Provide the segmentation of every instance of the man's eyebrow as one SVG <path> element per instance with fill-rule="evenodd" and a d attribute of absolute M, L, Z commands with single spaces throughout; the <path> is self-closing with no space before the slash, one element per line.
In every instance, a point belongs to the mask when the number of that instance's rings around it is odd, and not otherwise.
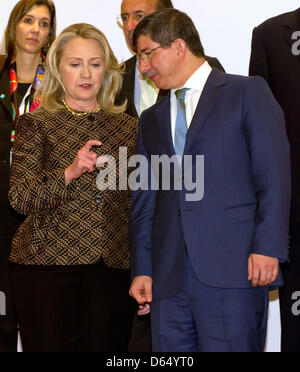
<path fill-rule="evenodd" d="M 141 10 L 135 10 L 137 11 L 129 12 L 124 12 L 120 14 L 123 15 L 128 15 L 133 13 L 134 14 L 141 13 L 145 13 L 145 11 Z"/>

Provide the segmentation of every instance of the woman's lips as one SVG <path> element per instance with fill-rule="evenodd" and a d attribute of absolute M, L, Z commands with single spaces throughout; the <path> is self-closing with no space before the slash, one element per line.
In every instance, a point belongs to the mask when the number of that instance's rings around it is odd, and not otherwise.
<path fill-rule="evenodd" d="M 25 39 L 29 42 L 32 43 L 36 43 L 40 42 L 36 39 L 32 38 Z"/>
<path fill-rule="evenodd" d="M 92 85 L 90 84 L 81 84 L 78 86 L 82 89 L 87 90 L 91 89 Z"/>

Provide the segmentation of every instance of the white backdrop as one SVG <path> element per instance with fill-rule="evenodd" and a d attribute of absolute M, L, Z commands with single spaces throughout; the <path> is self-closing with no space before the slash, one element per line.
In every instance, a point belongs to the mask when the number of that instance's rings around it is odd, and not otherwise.
<path fill-rule="evenodd" d="M 293 10 L 299 7 L 299 0 L 212 0 L 206 1 L 184 0 L 173 0 L 174 6 L 188 13 L 194 21 L 199 31 L 207 55 L 218 57 L 228 73 L 247 75 L 249 62 L 251 42 L 251 36 L 253 28 L 265 20 L 281 13 Z M 58 27 L 58 32 L 73 23 L 82 22 L 88 22 L 100 28 L 106 35 L 117 57 L 121 60 L 126 60 L 131 55 L 126 46 L 121 29 L 116 25 L 116 18 L 119 14 L 121 0 L 54 0 L 57 9 Z M 280 351 L 280 327 L 279 306 L 276 294 L 273 293 L 270 309 L 267 351 Z M 5 7 L 1 6 L 0 19 L 0 38 L 2 38 L 10 12 L 18 0 L 5 0 Z"/>

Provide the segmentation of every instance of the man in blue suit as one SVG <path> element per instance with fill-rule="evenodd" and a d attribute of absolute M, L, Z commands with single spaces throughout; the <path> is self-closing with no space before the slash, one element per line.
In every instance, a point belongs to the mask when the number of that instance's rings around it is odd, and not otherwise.
<path fill-rule="evenodd" d="M 198 32 L 189 17 L 178 10 L 171 9 L 147 16 L 136 28 L 134 38 L 140 64 L 140 71 L 153 80 L 160 89 L 171 90 L 167 97 L 141 115 L 137 152 L 148 160 L 148 180 L 155 178 L 158 187 L 143 187 L 133 192 L 131 224 L 132 274 L 133 280 L 130 292 L 142 308 L 151 305 L 153 350 L 158 352 L 231 351 L 263 351 L 266 336 L 269 288 L 282 285 L 279 263 L 287 260 L 290 201 L 290 158 L 283 113 L 263 78 L 250 78 L 226 74 L 210 67 L 206 61 Z M 181 161 L 179 166 L 170 167 L 171 181 L 169 191 L 162 187 L 162 180 L 166 175 L 161 168 L 153 172 L 153 160 L 167 155 Z M 202 199 L 193 197 L 187 178 L 195 183 L 195 191 L 203 182 L 204 192 Z M 198 167 L 200 154 L 204 157 L 204 167 Z M 147 179 L 144 168 L 139 181 Z"/>

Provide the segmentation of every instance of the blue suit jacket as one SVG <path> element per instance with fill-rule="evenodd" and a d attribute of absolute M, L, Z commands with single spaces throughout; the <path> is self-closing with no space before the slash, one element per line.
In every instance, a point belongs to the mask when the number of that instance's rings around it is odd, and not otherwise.
<path fill-rule="evenodd" d="M 248 280 L 248 257 L 252 253 L 279 258 L 280 262 L 288 259 L 288 241 L 290 202 L 290 155 L 283 113 L 265 81 L 257 76 L 251 78 L 225 74 L 213 69 L 204 89 L 186 139 L 184 155 L 204 155 L 204 197 L 201 201 L 191 202 L 186 201 L 187 190 L 175 191 L 172 182 L 170 191 L 134 191 L 132 199 L 131 232 L 132 276 L 146 275 L 153 278 L 153 294 L 156 299 L 169 297 L 181 289 L 184 273 L 184 249 L 187 248 L 194 270 L 199 280 L 207 286 L 222 288 L 251 288 L 251 284 Z M 174 155 L 174 151 L 171 132 L 170 95 L 163 100 L 144 112 L 140 120 L 140 128 L 136 153 L 146 156 L 149 162 L 152 155 Z M 275 285 L 282 285 L 280 274 Z"/>

